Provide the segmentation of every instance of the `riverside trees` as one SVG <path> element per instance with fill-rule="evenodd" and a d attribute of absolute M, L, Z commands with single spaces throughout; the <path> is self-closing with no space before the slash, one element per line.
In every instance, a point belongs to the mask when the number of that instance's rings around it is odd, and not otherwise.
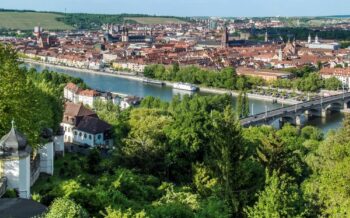
<path fill-rule="evenodd" d="M 234 68 L 226 68 L 219 71 L 202 69 L 195 66 L 179 67 L 177 63 L 170 67 L 166 67 L 160 64 L 156 64 L 147 66 L 144 71 L 144 76 L 161 80 L 186 82 L 209 87 L 222 88 L 242 91 L 256 88 L 258 86 L 270 85 L 274 87 L 294 89 L 301 91 L 316 92 L 323 88 L 333 90 L 341 89 L 342 87 L 341 81 L 333 77 L 324 80 L 317 71 L 317 68 L 306 66 L 300 69 L 296 69 L 288 70 L 295 75 L 295 79 L 279 79 L 269 82 L 266 81 L 259 77 L 243 76 L 236 75 Z"/>

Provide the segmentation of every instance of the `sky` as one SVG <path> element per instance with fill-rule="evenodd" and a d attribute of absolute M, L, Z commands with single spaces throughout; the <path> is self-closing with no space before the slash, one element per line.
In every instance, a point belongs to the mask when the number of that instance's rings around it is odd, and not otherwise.
<path fill-rule="evenodd" d="M 350 15 L 350 0 L 0 0 L 0 8 L 13 9 L 28 9 L 42 11 L 61 11 L 74 12 L 97 13 L 111 14 L 128 13 L 139 13 L 153 15 L 193 16 L 215 16 L 238 17 L 285 16 L 312 16 L 335 15 Z"/>

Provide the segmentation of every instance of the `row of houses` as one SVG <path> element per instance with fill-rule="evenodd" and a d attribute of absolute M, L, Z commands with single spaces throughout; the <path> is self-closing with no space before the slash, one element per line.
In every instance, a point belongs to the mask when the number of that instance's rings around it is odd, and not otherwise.
<path fill-rule="evenodd" d="M 97 101 L 105 102 L 109 101 L 114 104 L 119 105 L 122 110 L 130 107 L 139 104 L 141 99 L 134 96 L 127 96 L 122 98 L 115 94 L 102 92 L 90 89 L 82 89 L 73 83 L 68 83 L 64 89 L 64 97 L 66 100 L 63 119 L 61 125 L 64 132 L 64 142 L 68 145 L 70 149 L 74 149 L 75 145 L 81 146 L 94 147 L 109 148 L 113 145 L 112 126 L 99 118 L 97 114 L 92 109 Z"/>
<path fill-rule="evenodd" d="M 107 101 L 111 102 L 116 105 L 119 105 L 122 110 L 126 109 L 132 106 L 134 106 L 140 103 L 141 99 L 141 98 L 134 96 L 128 96 L 122 97 L 119 95 L 113 94 L 109 92 L 100 92 L 95 90 L 89 89 L 83 89 L 77 86 L 77 85 L 73 83 L 69 83 L 65 86 L 64 91 L 64 98 L 69 101 L 78 104 L 76 103 L 81 103 L 90 107 L 90 108 L 94 108 L 94 104 L 98 101 L 107 102 Z"/>

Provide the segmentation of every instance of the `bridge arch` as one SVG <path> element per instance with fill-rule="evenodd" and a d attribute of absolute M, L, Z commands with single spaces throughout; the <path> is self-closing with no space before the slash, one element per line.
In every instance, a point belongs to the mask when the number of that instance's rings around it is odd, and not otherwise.
<path fill-rule="evenodd" d="M 330 112 L 338 112 L 342 109 L 344 105 L 340 102 L 334 102 L 329 104 L 323 109 Z"/>
<path fill-rule="evenodd" d="M 295 122 L 295 117 L 291 115 L 284 115 L 286 116 L 282 116 L 282 119 L 283 123 L 287 123 L 294 124 Z"/>
<path fill-rule="evenodd" d="M 350 98 L 349 100 L 345 100 L 344 103 L 344 109 L 349 109 L 350 107 Z"/>

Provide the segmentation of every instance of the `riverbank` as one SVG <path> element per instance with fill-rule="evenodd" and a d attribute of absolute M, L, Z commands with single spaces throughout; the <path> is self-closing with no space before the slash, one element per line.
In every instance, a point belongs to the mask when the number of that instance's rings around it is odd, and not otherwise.
<path fill-rule="evenodd" d="M 146 78 L 127 72 L 118 72 L 114 73 L 94 70 L 88 69 L 84 69 L 78 68 L 59 65 L 28 59 L 22 59 L 23 62 L 27 64 L 33 64 L 50 67 L 79 72 L 100 75 L 116 77 L 142 82 Z M 300 103 L 300 102 L 292 99 L 288 99 L 276 98 L 271 96 L 267 96 L 248 93 L 248 98 L 258 100 L 273 102 L 290 105 Z M 214 94 L 228 94 L 233 96 L 237 96 L 240 94 L 236 91 L 228 90 L 226 89 L 214 88 L 199 86 L 200 91 L 202 92 Z M 173 87 L 174 82 L 162 81 L 166 86 Z"/>

